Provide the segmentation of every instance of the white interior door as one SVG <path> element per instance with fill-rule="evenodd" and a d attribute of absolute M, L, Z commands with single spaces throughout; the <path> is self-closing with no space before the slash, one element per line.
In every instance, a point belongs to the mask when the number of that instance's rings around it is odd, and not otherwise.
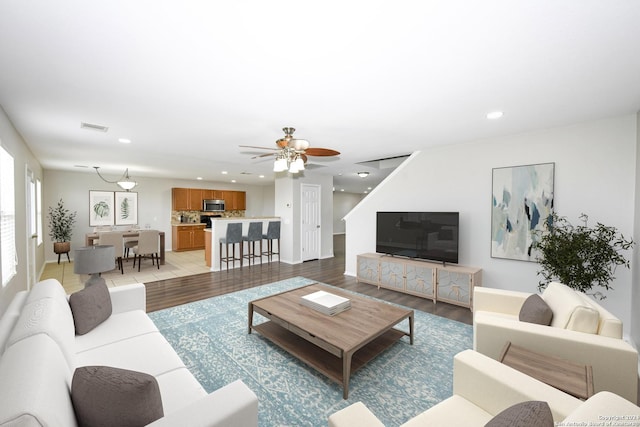
<path fill-rule="evenodd" d="M 301 254 L 302 261 L 306 261 L 320 258 L 320 231 L 321 217 L 320 194 L 320 185 L 301 184 L 301 215 L 302 219 L 301 224 L 302 229 L 301 232 L 302 239 L 301 246 Z"/>

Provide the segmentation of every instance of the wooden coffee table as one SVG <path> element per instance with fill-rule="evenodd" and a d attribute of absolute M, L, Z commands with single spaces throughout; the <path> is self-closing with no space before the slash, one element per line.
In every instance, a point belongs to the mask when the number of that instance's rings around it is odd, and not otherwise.
<path fill-rule="evenodd" d="M 248 334 L 254 330 L 297 358 L 332 380 L 343 386 L 343 398 L 348 399 L 350 375 L 388 348 L 404 336 L 408 336 L 413 345 L 414 311 L 405 309 L 385 303 L 344 292 L 338 289 L 316 284 L 310 285 L 249 302 L 248 309 Z M 300 297 L 320 290 L 351 299 L 351 308 L 334 316 L 328 316 L 301 304 Z M 407 318 L 409 323 L 409 333 L 393 327 Z M 253 324 L 254 311 L 270 320 L 259 324 Z"/>

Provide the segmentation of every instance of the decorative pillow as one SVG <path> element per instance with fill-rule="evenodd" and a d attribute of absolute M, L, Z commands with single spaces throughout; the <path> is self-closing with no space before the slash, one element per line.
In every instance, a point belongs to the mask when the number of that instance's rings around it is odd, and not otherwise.
<path fill-rule="evenodd" d="M 75 293 L 70 296 L 69 301 L 75 325 L 76 335 L 84 335 L 109 318 L 112 313 L 112 309 L 111 298 L 106 284 L 95 284 L 89 286 L 82 290 Z"/>
<path fill-rule="evenodd" d="M 539 401 L 526 401 L 514 405 L 504 410 L 498 414 L 484 426 L 486 427 L 553 427 L 554 423 L 552 414 L 547 402 Z"/>
<path fill-rule="evenodd" d="M 519 320 L 525 322 L 534 323 L 547 326 L 550 326 L 553 316 L 553 312 L 547 303 L 537 294 L 533 294 L 526 299 L 519 313 Z"/>
<path fill-rule="evenodd" d="M 71 396 L 74 409 L 79 426 L 105 427 L 109 426 L 132 427 L 146 425 L 164 416 L 161 397 L 158 384 L 155 378 L 149 374 L 105 366 L 84 366 L 76 369 L 73 376 L 71 390 Z"/>

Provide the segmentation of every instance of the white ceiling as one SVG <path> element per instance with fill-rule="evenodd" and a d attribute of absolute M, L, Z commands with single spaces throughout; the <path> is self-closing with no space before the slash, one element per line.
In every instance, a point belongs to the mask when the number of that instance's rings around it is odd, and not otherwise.
<path fill-rule="evenodd" d="M 459 143 L 640 111 L 640 0 L 530 0 L 478 1 L 432 0 L 374 1 L 192 0 L 168 1 L 4 0 L 0 2 L 0 104 L 46 169 L 94 171 L 76 166 L 101 166 L 103 174 L 115 178 L 128 167 L 132 176 L 187 178 L 257 184 L 273 181 L 272 158 L 251 159 L 265 151 L 242 149 L 238 145 L 274 147 L 283 126 L 296 127 L 295 136 L 309 140 L 312 147 L 333 148 L 343 153 L 338 158 L 309 158 L 316 167 L 305 172 L 334 174 L 336 188 L 357 193 L 378 182 L 390 171 L 357 164 L 366 161 L 404 155 L 430 146 Z M 106 133 L 80 129 L 80 122 L 108 126 Z M 504 110 L 503 119 L 486 120 L 487 112 Z M 358 178 L 354 173 L 363 169 L 372 173 L 367 179 Z M 133 140 L 127 145 L 117 142 L 121 136 Z"/>

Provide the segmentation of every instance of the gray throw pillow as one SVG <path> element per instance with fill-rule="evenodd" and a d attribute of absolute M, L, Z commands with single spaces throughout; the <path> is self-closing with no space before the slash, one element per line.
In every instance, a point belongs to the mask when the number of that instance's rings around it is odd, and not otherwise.
<path fill-rule="evenodd" d="M 112 307 L 110 295 L 106 284 L 95 284 L 89 286 L 82 290 L 72 294 L 69 299 L 69 303 L 71 308 L 77 335 L 84 335 L 109 318 L 112 313 Z"/>
<path fill-rule="evenodd" d="M 112 426 L 129 427 L 144 426 L 164 416 L 161 397 L 158 384 L 155 378 L 149 374 L 112 367 L 104 366 L 87 366 L 76 369 L 73 376 L 71 390 L 71 398 L 79 427 L 108 427 Z"/>
<path fill-rule="evenodd" d="M 539 401 L 526 401 L 514 405 L 504 410 L 498 414 L 484 426 L 486 427 L 553 427 L 554 423 L 552 414 L 547 402 Z"/>
<path fill-rule="evenodd" d="M 533 294 L 526 299 L 519 313 L 519 320 L 525 322 L 534 323 L 547 326 L 550 326 L 553 316 L 553 312 L 547 303 L 537 294 Z"/>

